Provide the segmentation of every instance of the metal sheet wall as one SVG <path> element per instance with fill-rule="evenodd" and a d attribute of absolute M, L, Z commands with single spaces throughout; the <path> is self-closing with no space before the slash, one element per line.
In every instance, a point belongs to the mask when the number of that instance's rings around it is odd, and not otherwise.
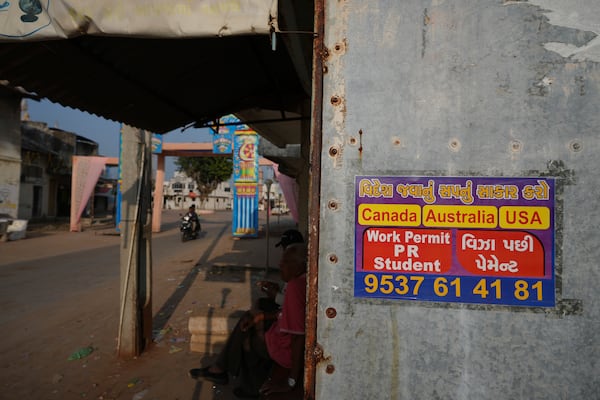
<path fill-rule="evenodd" d="M 600 309 L 597 290 L 600 284 L 600 247 L 598 243 L 600 177 L 598 173 L 600 82 L 599 46 L 600 6 L 593 0 L 572 2 L 471 0 L 436 1 L 422 0 L 365 2 L 350 0 L 325 2 L 325 44 L 327 48 L 324 71 L 321 206 L 319 253 L 317 343 L 324 350 L 316 369 L 316 398 L 328 399 L 592 399 L 599 395 Z M 556 177 L 555 210 L 555 249 L 556 307 L 546 308 L 366 299 L 354 297 L 355 233 L 355 176 L 419 176 Z"/>

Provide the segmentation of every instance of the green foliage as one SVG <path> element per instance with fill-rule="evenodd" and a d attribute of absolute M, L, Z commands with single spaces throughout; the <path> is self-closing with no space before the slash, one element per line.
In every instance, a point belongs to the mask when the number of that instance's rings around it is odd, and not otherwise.
<path fill-rule="evenodd" d="M 175 163 L 178 167 L 178 171 L 184 172 L 187 176 L 193 179 L 197 185 L 201 201 L 206 200 L 211 192 L 215 190 L 220 183 L 227 180 L 231 177 L 233 170 L 233 165 L 232 158 L 228 157 L 178 157 Z"/>

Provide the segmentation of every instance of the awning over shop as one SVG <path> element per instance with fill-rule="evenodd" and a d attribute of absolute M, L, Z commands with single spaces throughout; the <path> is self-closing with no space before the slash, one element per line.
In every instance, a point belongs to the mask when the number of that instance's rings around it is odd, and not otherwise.
<path fill-rule="evenodd" d="M 250 125 L 265 138 L 280 147 L 300 142 L 301 135 L 308 134 L 310 104 L 313 27 L 313 2 L 297 0 L 201 0 L 197 1 L 147 0 L 130 1 L 42 0 L 26 2 L 9 1 L 0 6 L 0 79 L 51 101 L 156 133 L 164 133 L 187 126 L 204 126 L 224 115 L 235 113 L 243 121 L 254 121 Z"/>
<path fill-rule="evenodd" d="M 264 34 L 275 28 L 277 17 L 277 3 L 271 0 L 207 0 L 185 1 L 159 0 L 105 0 L 101 1 L 83 0 L 32 0 L 30 1 L 7 1 L 0 5 L 0 38 L 23 40 L 46 40 L 70 38 L 83 35 L 175 38 L 190 37 L 203 37 L 250 34 Z"/>

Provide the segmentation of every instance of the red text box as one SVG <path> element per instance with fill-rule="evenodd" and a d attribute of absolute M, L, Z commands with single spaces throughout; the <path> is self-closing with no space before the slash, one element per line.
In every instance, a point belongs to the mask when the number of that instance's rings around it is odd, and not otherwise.
<path fill-rule="evenodd" d="M 380 228 L 372 227 L 365 230 L 363 236 L 363 269 L 369 271 L 383 271 L 407 273 L 441 274 L 450 271 L 452 259 L 452 237 L 451 230 L 391 228 Z"/>
<path fill-rule="evenodd" d="M 533 234 L 521 231 L 459 230 L 457 234 L 456 252 L 458 261 L 464 269 L 475 275 L 514 277 L 543 277 L 545 264 L 543 247 L 539 239 Z"/>

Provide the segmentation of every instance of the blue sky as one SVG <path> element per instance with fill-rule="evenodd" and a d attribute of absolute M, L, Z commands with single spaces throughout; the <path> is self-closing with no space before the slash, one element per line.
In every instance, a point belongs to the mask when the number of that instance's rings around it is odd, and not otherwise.
<path fill-rule="evenodd" d="M 112 121 L 84 112 L 74 109 L 65 107 L 47 100 L 38 101 L 28 100 L 28 112 L 31 120 L 47 123 L 49 127 L 56 127 L 74 133 L 92 140 L 98 143 L 100 155 L 111 157 L 119 157 L 119 137 L 120 123 Z M 179 128 L 164 135 L 164 141 L 173 143 L 190 142 L 205 142 L 212 141 L 212 135 L 210 129 L 199 129 L 189 128 L 182 133 Z M 167 180 L 171 178 L 175 172 L 174 157 L 167 157 L 165 165 Z"/>

